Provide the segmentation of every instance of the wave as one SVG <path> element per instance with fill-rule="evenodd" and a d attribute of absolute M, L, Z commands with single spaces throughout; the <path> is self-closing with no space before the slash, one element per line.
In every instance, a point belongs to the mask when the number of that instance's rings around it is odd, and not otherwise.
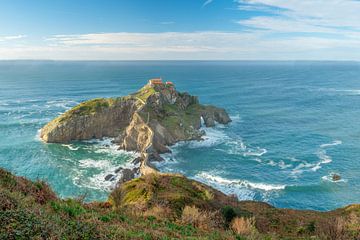
<path fill-rule="evenodd" d="M 235 114 L 237 115 L 230 115 L 230 119 L 233 121 L 229 124 L 235 124 L 241 122 L 242 122 L 242 118 L 241 118 L 240 114 Z"/>
<path fill-rule="evenodd" d="M 89 148 L 91 150 L 95 152 L 96 153 L 103 153 L 111 155 L 124 155 L 134 157 L 134 158 L 139 156 L 139 154 L 135 152 L 131 151 L 126 151 L 121 149 L 120 150 L 118 145 L 114 143 L 113 144 L 114 138 L 109 138 L 105 137 L 107 138 L 98 139 L 94 139 L 82 141 L 82 142 L 86 143 L 91 144 Z"/>
<path fill-rule="evenodd" d="M 34 138 L 35 141 L 42 141 L 41 136 L 40 138 L 41 133 L 41 129 L 38 129 L 36 134 Z"/>
<path fill-rule="evenodd" d="M 360 95 L 360 89 L 343 89 L 327 88 L 319 88 L 318 90 L 320 91 L 334 93 L 338 93 L 342 95 L 354 96 L 359 95 Z"/>
<path fill-rule="evenodd" d="M 224 186 L 222 187 L 230 186 L 234 186 L 240 188 L 256 189 L 258 190 L 267 191 L 284 190 L 286 186 L 287 185 L 278 185 L 263 183 L 256 183 L 245 180 L 228 179 L 215 175 L 211 175 L 210 173 L 204 172 L 200 172 L 193 178 L 205 181 L 204 180 L 210 183 L 214 183 L 219 184 Z"/>
<path fill-rule="evenodd" d="M 107 160 L 99 160 L 89 159 L 79 160 L 79 166 L 82 168 L 95 168 L 103 170 L 108 169 L 112 167 L 111 162 Z"/>
<path fill-rule="evenodd" d="M 334 140 L 333 142 L 329 143 L 322 144 L 321 143 L 320 148 L 324 148 L 338 145 L 342 144 L 342 141 L 340 140 Z"/>
<path fill-rule="evenodd" d="M 79 102 L 71 100 L 53 100 L 51 101 L 47 101 L 44 107 L 47 108 L 60 108 L 66 110 L 68 110 L 75 106 L 79 104 Z"/>
<path fill-rule="evenodd" d="M 267 150 L 265 148 L 261 148 L 257 147 L 256 149 L 248 149 L 247 147 L 246 153 L 245 151 L 243 155 L 246 156 L 257 156 L 259 157 L 267 153 Z"/>
<path fill-rule="evenodd" d="M 114 172 L 120 167 L 132 169 L 139 167 L 139 164 L 133 164 L 132 159 L 122 164 L 117 164 L 109 160 L 100 160 L 88 159 L 84 159 L 79 161 L 79 168 L 76 172 L 76 174 L 73 178 L 73 183 L 78 186 L 88 188 L 100 190 L 108 192 L 112 190 L 116 185 L 118 181 L 122 176 L 121 170 L 118 174 Z M 114 176 L 112 176 L 112 181 L 108 181 L 104 179 L 110 174 Z"/>
<path fill-rule="evenodd" d="M 322 144 L 320 145 L 318 150 L 317 150 L 316 154 L 319 159 L 319 161 L 314 163 L 309 163 L 306 161 L 299 160 L 295 158 L 291 158 L 295 161 L 293 162 L 300 161 L 302 162 L 296 167 L 292 170 L 292 174 L 294 175 L 296 174 L 300 174 L 307 171 L 311 171 L 315 172 L 319 170 L 322 166 L 321 165 L 330 163 L 333 161 L 331 157 L 327 153 L 326 148 L 333 147 L 342 144 L 342 140 L 334 140 L 333 142 L 329 143 Z"/>
<path fill-rule="evenodd" d="M 185 145 L 190 148 L 197 148 L 212 147 L 223 143 L 230 138 L 224 133 L 224 132 L 219 129 L 214 127 L 215 128 L 203 128 L 199 129 L 205 131 L 205 135 L 203 136 L 203 140 L 197 141 L 181 142 L 183 143 L 177 144 L 180 145 Z"/>
<path fill-rule="evenodd" d="M 79 187 L 84 188 L 89 188 L 109 192 L 115 187 L 123 172 L 114 173 L 120 167 L 132 169 L 139 167 L 139 163 L 135 164 L 131 161 L 139 155 L 134 152 L 128 152 L 118 149 L 118 145 L 114 144 L 112 138 L 105 138 L 100 140 L 96 139 L 88 140 L 72 144 L 62 144 L 62 146 L 66 147 L 73 151 L 76 151 L 80 149 L 85 150 L 96 155 L 94 157 L 73 161 L 76 166 L 74 169 L 75 173 L 72 178 L 73 183 Z M 110 174 L 113 175 L 111 182 L 104 179 Z"/>
<path fill-rule="evenodd" d="M 338 140 L 336 140 L 330 143 L 321 144 L 320 147 L 320 148 L 316 153 L 320 160 L 320 164 L 326 164 L 332 162 L 332 158 L 328 155 L 327 156 L 326 148 L 336 146 L 342 144 L 342 141 Z"/>
<path fill-rule="evenodd" d="M 66 147 L 70 150 L 72 151 L 76 151 L 81 147 L 75 147 L 71 144 L 62 144 L 62 146 Z"/>

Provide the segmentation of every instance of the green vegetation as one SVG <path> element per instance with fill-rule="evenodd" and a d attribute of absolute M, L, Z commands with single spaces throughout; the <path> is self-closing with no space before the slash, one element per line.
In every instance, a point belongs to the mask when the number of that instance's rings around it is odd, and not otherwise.
<path fill-rule="evenodd" d="M 214 200 L 214 194 L 213 190 L 206 187 L 199 183 L 190 180 L 181 175 L 151 174 L 130 181 L 122 185 L 122 186 L 112 193 L 110 199 L 116 208 L 129 207 L 129 206 L 136 207 L 152 208 L 164 199 L 168 202 L 167 206 L 172 212 L 173 216 L 181 214 L 181 210 L 187 205 L 206 206 L 214 204 L 212 201 Z"/>
<path fill-rule="evenodd" d="M 194 126 L 200 126 L 200 119 L 202 106 L 199 104 L 193 104 L 188 107 L 184 110 L 175 104 L 166 104 L 164 107 L 165 116 L 160 119 L 161 124 L 170 131 L 182 135 L 186 138 L 193 136 Z"/>
<path fill-rule="evenodd" d="M 63 114 L 56 119 L 58 122 L 62 122 L 74 116 L 75 115 L 81 115 L 79 116 L 85 115 L 89 115 L 94 114 L 100 111 L 102 110 L 100 109 L 108 108 L 112 106 L 118 102 L 122 101 L 121 97 L 117 98 L 98 98 L 86 101 L 81 103 Z"/>
<path fill-rule="evenodd" d="M 253 240 L 272 239 L 360 239 L 360 205 L 352 205 L 345 208 L 329 212 L 302 211 L 274 208 L 264 203 L 247 201 L 241 202 L 205 185 L 188 179 L 181 175 L 167 174 L 151 174 L 129 181 L 113 191 L 108 202 L 101 202 L 83 203 L 82 198 L 60 200 L 45 183 L 40 181 L 30 181 L 22 177 L 17 177 L 0 168 L 0 239 L 140 239 L 244 239 Z"/>
<path fill-rule="evenodd" d="M 147 98 L 156 92 L 156 90 L 152 87 L 150 85 L 146 85 L 137 92 L 131 95 L 134 97 L 141 100 L 144 104 L 146 102 Z"/>

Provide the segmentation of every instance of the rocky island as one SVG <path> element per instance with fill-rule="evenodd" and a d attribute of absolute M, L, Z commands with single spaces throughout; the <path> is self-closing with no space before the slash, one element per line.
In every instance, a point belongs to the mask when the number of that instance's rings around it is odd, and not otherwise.
<path fill-rule="evenodd" d="M 140 169 L 134 169 L 143 175 L 150 172 L 156 171 L 150 161 L 162 161 L 159 154 L 171 151 L 168 147 L 180 141 L 201 140 L 205 132 L 200 130 L 202 119 L 206 127 L 213 127 L 215 123 L 226 124 L 232 121 L 224 109 L 213 106 L 200 104 L 198 98 L 185 92 L 178 92 L 172 82 L 163 83 L 161 79 L 151 79 L 146 85 L 137 92 L 128 96 L 108 99 L 100 98 L 87 101 L 80 104 L 48 123 L 41 131 L 40 137 L 47 143 L 66 143 L 77 140 L 87 140 L 95 138 L 112 137 L 122 150 L 139 152 L 142 156 L 134 161 L 142 163 Z M 120 169 L 127 180 L 135 174 L 126 169 Z"/>

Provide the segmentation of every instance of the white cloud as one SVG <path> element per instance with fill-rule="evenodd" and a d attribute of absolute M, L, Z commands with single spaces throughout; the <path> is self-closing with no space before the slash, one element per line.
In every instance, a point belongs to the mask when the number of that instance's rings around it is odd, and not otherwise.
<path fill-rule="evenodd" d="M 204 7 L 208 5 L 214 1 L 212 0 L 207 0 L 203 3 L 202 7 Z"/>
<path fill-rule="evenodd" d="M 129 33 L 125 32 L 115 33 L 100 33 L 69 35 L 56 35 L 48 38 L 40 44 L 36 45 L 29 44 L 10 48 L 0 46 L 0 59 L 43 59 L 66 60 L 163 60 L 175 59 L 182 60 L 186 59 L 191 60 L 237 60 L 295 60 L 299 59 L 318 60 L 360 60 L 360 39 L 358 35 L 345 39 L 329 39 L 318 37 L 297 36 L 284 38 L 267 38 L 268 32 L 260 29 L 248 32 L 174 32 L 152 33 Z"/>
<path fill-rule="evenodd" d="M 0 36 L 0 42 L 15 40 L 21 39 L 26 37 L 26 35 L 13 35 L 11 36 Z"/>
<path fill-rule="evenodd" d="M 326 33 L 330 32 L 337 33 L 358 32 L 360 29 L 360 1 L 348 0 L 238 0 L 240 10 L 254 10 L 272 12 L 274 15 L 263 17 L 256 17 L 241 21 L 239 23 L 249 27 L 258 28 L 264 28 L 272 31 L 281 32 L 313 32 Z"/>

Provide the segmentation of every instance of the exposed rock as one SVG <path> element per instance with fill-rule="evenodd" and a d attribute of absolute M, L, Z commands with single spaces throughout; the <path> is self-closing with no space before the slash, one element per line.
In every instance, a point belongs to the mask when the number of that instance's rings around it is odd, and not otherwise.
<path fill-rule="evenodd" d="M 138 169 L 131 169 L 125 168 L 127 169 L 122 169 L 121 172 L 122 175 L 118 182 L 118 184 L 120 184 L 128 181 L 134 178 L 135 176 L 136 171 L 138 171 Z"/>
<path fill-rule="evenodd" d="M 337 174 L 332 174 L 332 179 L 333 181 L 337 181 L 341 180 L 341 176 Z"/>
<path fill-rule="evenodd" d="M 106 181 L 111 181 L 115 180 L 115 175 L 111 174 L 108 174 L 105 178 Z"/>
<path fill-rule="evenodd" d="M 66 143 L 75 140 L 86 140 L 94 138 L 99 139 L 105 137 L 116 137 L 128 126 L 133 114 L 138 108 L 136 99 L 128 98 L 118 98 L 114 99 L 95 99 L 82 103 L 50 122 L 41 129 L 40 137 L 46 142 L 53 143 Z"/>
<path fill-rule="evenodd" d="M 124 169 L 121 167 L 118 168 L 115 170 L 115 173 L 118 173 L 122 170 Z"/>
<path fill-rule="evenodd" d="M 153 161 L 163 161 L 159 153 L 171 152 L 168 147 L 180 141 L 197 140 L 201 140 L 205 132 L 201 129 L 201 118 L 203 118 L 206 127 L 210 127 L 214 126 L 216 122 L 223 124 L 228 124 L 231 120 L 224 109 L 211 106 L 200 105 L 198 98 L 187 93 L 181 93 L 176 91 L 174 87 L 165 84 L 159 85 L 151 85 L 147 84 L 137 92 L 129 96 L 111 99 L 94 99 L 80 104 L 44 126 L 40 135 L 45 142 L 60 143 L 65 143 L 74 140 L 86 140 L 94 138 L 112 137 L 115 138 L 113 142 L 119 144 L 119 148 L 129 151 L 134 151 L 142 153 L 140 159 L 133 160 L 137 163 L 141 162 L 140 172 L 143 174 L 156 172 L 156 168 L 150 163 Z M 119 181 L 126 181 L 130 178 L 133 178 L 135 174 L 132 170 L 118 168 L 115 173 L 123 172 L 123 178 Z M 106 176 L 106 180 L 110 180 L 114 177 L 111 175 Z"/>
<path fill-rule="evenodd" d="M 136 158 L 131 162 L 136 165 L 140 163 L 141 162 L 141 158 L 139 157 Z"/>

